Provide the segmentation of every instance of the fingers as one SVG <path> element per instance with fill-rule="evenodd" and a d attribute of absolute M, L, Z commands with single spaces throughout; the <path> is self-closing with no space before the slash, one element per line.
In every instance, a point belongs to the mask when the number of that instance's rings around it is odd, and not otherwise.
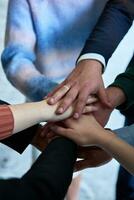
<path fill-rule="evenodd" d="M 42 130 L 40 134 L 41 137 L 47 137 L 48 132 L 50 131 L 50 127 L 51 127 L 53 123 L 51 122 L 48 123 L 42 127 Z"/>
<path fill-rule="evenodd" d="M 63 83 L 59 85 L 60 86 L 56 88 L 52 93 L 47 96 L 49 97 L 50 95 L 50 98 L 48 98 L 48 103 L 50 104 L 54 104 L 58 102 L 70 89 L 70 86 L 69 85 L 65 85 L 64 82 Z"/>
<path fill-rule="evenodd" d="M 55 133 L 58 135 L 64 136 L 70 138 L 71 140 L 71 133 L 69 133 L 68 129 L 65 128 L 60 126 L 55 125 L 50 128 L 50 129 Z"/>
<path fill-rule="evenodd" d="M 99 110 L 98 109 L 96 106 L 92 105 L 88 106 L 85 106 L 83 112 L 82 113 L 84 114 L 92 112 Z"/>
<path fill-rule="evenodd" d="M 90 167 L 94 167 L 92 165 L 90 166 L 88 162 L 88 160 L 78 160 L 80 161 L 76 161 L 74 168 L 75 173 L 76 172 Z"/>
<path fill-rule="evenodd" d="M 104 87 L 100 88 L 100 90 L 98 91 L 98 95 L 99 99 L 102 103 L 108 107 L 111 107 L 111 105 L 108 98 L 106 91 Z"/>
<path fill-rule="evenodd" d="M 75 86 L 71 88 L 69 92 L 68 90 L 68 92 L 63 99 L 56 112 L 57 114 L 61 114 L 66 111 L 69 107 L 71 105 L 72 105 L 78 94 L 78 91 L 77 86 L 76 88 Z"/>
<path fill-rule="evenodd" d="M 79 93 L 79 94 L 76 105 L 75 104 L 75 109 L 73 117 L 76 119 L 78 119 L 81 115 L 83 111 L 88 98 L 89 92 L 88 93 L 87 89 L 84 90 Z"/>
<path fill-rule="evenodd" d="M 56 86 L 52 91 L 48 93 L 47 97 L 52 97 L 54 94 L 55 93 L 62 87 L 63 87 L 64 83 L 63 81 L 62 83 Z"/>
<path fill-rule="evenodd" d="M 98 101 L 98 98 L 93 95 L 89 95 L 87 100 L 86 105 L 88 105 L 94 103 Z"/>

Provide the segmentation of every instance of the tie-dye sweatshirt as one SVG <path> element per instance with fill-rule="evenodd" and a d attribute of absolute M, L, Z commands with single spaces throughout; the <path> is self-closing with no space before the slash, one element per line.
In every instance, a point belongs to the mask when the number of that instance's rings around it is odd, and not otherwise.
<path fill-rule="evenodd" d="M 9 0 L 6 35 L 6 46 L 2 56 L 3 67 L 9 80 L 16 87 L 30 99 L 35 100 L 40 100 L 59 83 L 65 79 L 75 66 L 75 63 L 87 38 L 93 29 L 107 1 L 108 0 L 76 0 L 78 1 L 72 0 Z"/>

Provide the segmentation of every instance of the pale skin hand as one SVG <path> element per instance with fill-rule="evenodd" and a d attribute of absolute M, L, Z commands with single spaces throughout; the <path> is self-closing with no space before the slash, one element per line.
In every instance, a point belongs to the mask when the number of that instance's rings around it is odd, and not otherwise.
<path fill-rule="evenodd" d="M 74 110 L 74 118 L 79 118 L 82 113 L 87 100 L 89 95 L 93 95 L 96 94 L 100 101 L 104 104 L 108 106 L 110 106 L 105 90 L 104 85 L 102 78 L 102 67 L 101 63 L 95 60 L 82 60 L 84 61 L 80 61 L 76 67 L 63 83 L 61 83 L 53 92 L 48 95 L 48 104 L 54 104 L 61 100 L 61 102 L 59 106 L 58 105 L 57 113 L 59 114 L 64 113 L 69 106 L 74 102 L 76 102 Z"/>
<path fill-rule="evenodd" d="M 15 105 L 11 105 L 9 106 L 12 112 L 14 120 L 14 128 L 13 133 L 16 133 L 22 131 L 22 130 L 32 126 L 41 122 L 48 121 L 57 121 L 62 120 L 67 118 L 72 115 L 73 109 L 71 106 L 64 114 L 63 114 L 59 116 L 55 114 L 56 109 L 58 105 L 58 104 L 51 106 L 47 104 L 46 100 L 43 100 L 43 101 L 31 103 L 27 103 Z"/>
<path fill-rule="evenodd" d="M 59 104 L 59 101 L 57 104 L 53 105 L 48 105 L 45 99 L 44 101 L 30 103 L 26 103 L 17 105 L 11 105 L 9 106 L 12 112 L 14 120 L 14 128 L 13 133 L 16 133 L 22 131 L 22 130 L 39 123 L 41 122 L 48 121 L 58 121 L 63 120 L 71 116 L 73 112 L 73 108 L 72 106 L 67 109 L 64 113 L 60 115 L 56 115 L 55 112 Z M 84 109 L 84 113 L 89 112 L 96 109 L 93 105 L 90 105 L 90 103 L 95 102 L 98 100 L 94 97 L 89 97 L 87 103 L 86 107 Z"/>

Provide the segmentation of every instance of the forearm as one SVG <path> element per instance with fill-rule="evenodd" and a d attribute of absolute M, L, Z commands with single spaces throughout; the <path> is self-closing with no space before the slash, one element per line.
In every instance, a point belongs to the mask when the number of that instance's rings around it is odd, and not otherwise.
<path fill-rule="evenodd" d="M 27 182 L 28 184 L 29 182 L 32 187 L 32 188 L 36 188 L 35 194 L 36 192 L 38 199 L 45 199 L 49 200 L 54 199 L 59 200 L 64 199 L 64 197 L 70 184 L 71 183 L 73 170 L 76 158 L 76 152 L 77 148 L 76 144 L 66 138 L 60 137 L 61 138 L 54 139 L 48 146 L 31 168 L 32 169 L 27 172 L 27 174 L 22 177 L 22 180 Z"/>
<path fill-rule="evenodd" d="M 43 122 L 43 116 L 42 111 L 43 113 L 42 109 L 44 109 L 44 114 L 45 112 L 45 105 L 44 103 L 44 108 L 40 106 L 40 101 L 38 104 L 38 102 L 36 103 L 27 103 L 19 105 L 11 105 L 9 106 L 12 112 L 14 120 L 14 126 L 13 133 L 16 133 L 22 131 L 22 130 L 32 126 L 41 122 L 42 120 Z"/>
<path fill-rule="evenodd" d="M 20 91 L 29 99 L 33 101 L 38 101 L 42 100 L 44 96 L 48 93 L 48 91 L 52 89 L 55 85 L 49 82 L 51 81 L 44 77 L 45 76 L 40 73 L 36 66 L 36 52 L 35 54 L 36 38 L 37 36 L 34 29 L 33 24 L 33 23 L 30 11 L 29 4 L 26 0 L 21 1 L 11 0 L 13 1 L 9 1 L 8 13 L 7 18 L 6 37 L 5 48 L 3 52 L 1 57 L 3 68 L 9 81 Z"/>
<path fill-rule="evenodd" d="M 99 144 L 100 147 L 102 148 L 118 161 L 121 164 L 131 173 L 134 174 L 134 158 L 133 160 L 134 154 L 134 148 L 130 145 L 125 142 L 117 137 L 117 136 L 110 131 L 103 131 L 102 135 L 103 135 L 102 139 L 100 139 Z"/>
<path fill-rule="evenodd" d="M 46 101 L 44 99 L 43 101 L 32 103 L 25 103 L 25 104 L 9 106 L 12 112 L 14 120 L 14 126 L 13 133 L 16 133 L 22 131 L 22 130 L 27 128 L 44 121 L 57 121 L 62 120 L 67 118 L 71 115 L 73 110 L 71 106 L 64 114 L 60 115 L 56 115 L 55 112 L 57 108 L 58 104 L 52 106 L 48 105 Z"/>

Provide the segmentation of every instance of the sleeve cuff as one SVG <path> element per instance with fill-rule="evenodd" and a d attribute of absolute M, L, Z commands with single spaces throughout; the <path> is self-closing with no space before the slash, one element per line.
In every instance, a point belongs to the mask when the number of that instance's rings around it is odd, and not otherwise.
<path fill-rule="evenodd" d="M 77 61 L 77 63 L 78 63 L 83 60 L 90 59 L 96 60 L 100 62 L 103 66 L 103 72 L 105 70 L 106 64 L 105 59 L 102 55 L 95 53 L 88 53 L 81 55 Z"/>

